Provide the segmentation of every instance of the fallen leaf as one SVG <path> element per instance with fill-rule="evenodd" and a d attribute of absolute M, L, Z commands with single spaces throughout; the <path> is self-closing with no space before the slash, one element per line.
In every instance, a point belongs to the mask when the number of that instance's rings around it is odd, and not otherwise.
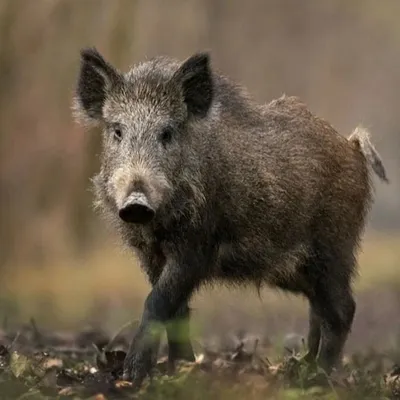
<path fill-rule="evenodd" d="M 66 388 L 62 388 L 59 392 L 59 395 L 68 396 L 74 395 L 77 394 L 76 390 L 72 387 L 64 387 Z"/>
<path fill-rule="evenodd" d="M 121 380 L 115 382 L 115 387 L 118 388 L 133 387 L 133 386 L 132 382 Z"/>
<path fill-rule="evenodd" d="M 11 353 L 10 362 L 10 368 L 15 377 L 17 378 L 21 376 L 29 370 L 31 366 L 30 360 L 25 355 L 17 353 L 16 351 L 15 351 Z"/>

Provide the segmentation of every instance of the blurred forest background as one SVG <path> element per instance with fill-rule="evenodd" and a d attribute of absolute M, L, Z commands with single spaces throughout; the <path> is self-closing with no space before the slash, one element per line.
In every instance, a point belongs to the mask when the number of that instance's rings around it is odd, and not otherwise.
<path fill-rule="evenodd" d="M 283 94 L 300 96 L 314 112 L 329 121 L 346 137 L 360 123 L 371 130 L 373 140 L 385 163 L 392 184 L 384 185 L 376 181 L 376 198 L 360 259 L 360 278 L 357 282 L 359 301 L 356 332 L 362 332 L 368 343 L 374 343 L 382 332 L 395 338 L 399 331 L 400 279 L 400 180 L 398 176 L 400 165 L 400 1 L 394 0 L 174 0 L 0 0 L 0 314 L 14 320 L 35 316 L 43 324 L 69 327 L 102 319 L 112 328 L 141 312 L 142 301 L 148 290 L 147 284 L 131 255 L 121 252 L 116 239 L 92 210 L 89 180 L 98 167 L 99 135 L 97 131 L 85 131 L 73 122 L 70 108 L 79 66 L 80 47 L 94 45 L 117 67 L 126 70 L 135 62 L 160 54 L 166 54 L 183 59 L 199 50 L 211 50 L 213 65 L 248 88 L 258 101 L 267 102 Z M 232 293 L 219 288 L 195 299 L 196 310 L 202 310 L 204 329 L 219 326 L 267 331 L 271 335 L 288 330 L 302 330 L 307 326 L 304 304 L 263 290 L 262 303 L 253 292 Z M 216 298 L 221 306 L 215 310 Z"/>

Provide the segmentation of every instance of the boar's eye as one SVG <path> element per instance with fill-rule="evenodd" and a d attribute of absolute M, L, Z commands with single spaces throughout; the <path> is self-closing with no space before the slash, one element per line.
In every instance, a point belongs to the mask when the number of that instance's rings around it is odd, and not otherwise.
<path fill-rule="evenodd" d="M 120 141 L 122 140 L 122 129 L 120 125 L 118 124 L 116 124 L 112 126 L 112 128 L 113 136 L 115 140 Z"/>
<path fill-rule="evenodd" d="M 162 131 L 160 137 L 160 139 L 163 145 L 165 146 L 169 143 L 171 142 L 173 134 L 173 129 L 170 127 L 165 127 Z"/>

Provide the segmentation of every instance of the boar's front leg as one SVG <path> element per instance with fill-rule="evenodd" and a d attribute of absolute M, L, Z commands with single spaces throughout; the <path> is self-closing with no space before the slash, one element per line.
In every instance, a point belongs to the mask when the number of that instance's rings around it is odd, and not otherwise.
<path fill-rule="evenodd" d="M 196 360 L 190 338 L 190 309 L 187 301 L 184 301 L 179 307 L 172 320 L 166 321 L 166 327 L 168 347 L 168 361 L 170 369 L 173 370 L 176 360 L 184 360 L 192 362 Z M 151 266 L 146 270 L 150 271 L 149 276 L 150 281 L 153 287 L 157 284 L 161 273 L 165 265 L 165 260 L 162 258 L 160 263 Z"/>
<path fill-rule="evenodd" d="M 141 323 L 130 345 L 124 364 L 124 368 L 123 379 L 131 380 L 138 384 L 150 373 L 156 361 L 157 351 L 159 346 L 162 330 L 167 322 L 173 319 L 177 314 L 180 307 L 188 301 L 192 293 L 201 283 L 204 277 L 204 273 L 207 260 L 195 253 L 196 246 L 191 246 L 191 251 L 187 254 L 181 255 L 179 260 L 168 260 L 157 282 L 153 287 L 145 302 Z"/>
<path fill-rule="evenodd" d="M 190 338 L 190 309 L 187 302 L 184 302 L 179 308 L 177 312 L 174 316 L 174 319 L 168 322 L 166 327 L 168 344 L 169 355 L 168 357 L 170 366 L 172 367 L 177 359 L 178 360 L 195 361 L 195 357 Z"/>

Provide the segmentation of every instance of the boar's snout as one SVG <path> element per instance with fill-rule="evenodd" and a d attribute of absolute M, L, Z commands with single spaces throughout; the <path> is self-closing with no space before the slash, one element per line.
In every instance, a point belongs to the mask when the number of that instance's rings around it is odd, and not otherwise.
<path fill-rule="evenodd" d="M 155 210 L 151 207 L 147 198 L 143 193 L 139 192 L 132 192 L 126 200 L 122 207 L 119 210 L 119 217 L 124 221 L 129 223 L 144 224 L 149 223 L 153 218 L 155 214 Z"/>

